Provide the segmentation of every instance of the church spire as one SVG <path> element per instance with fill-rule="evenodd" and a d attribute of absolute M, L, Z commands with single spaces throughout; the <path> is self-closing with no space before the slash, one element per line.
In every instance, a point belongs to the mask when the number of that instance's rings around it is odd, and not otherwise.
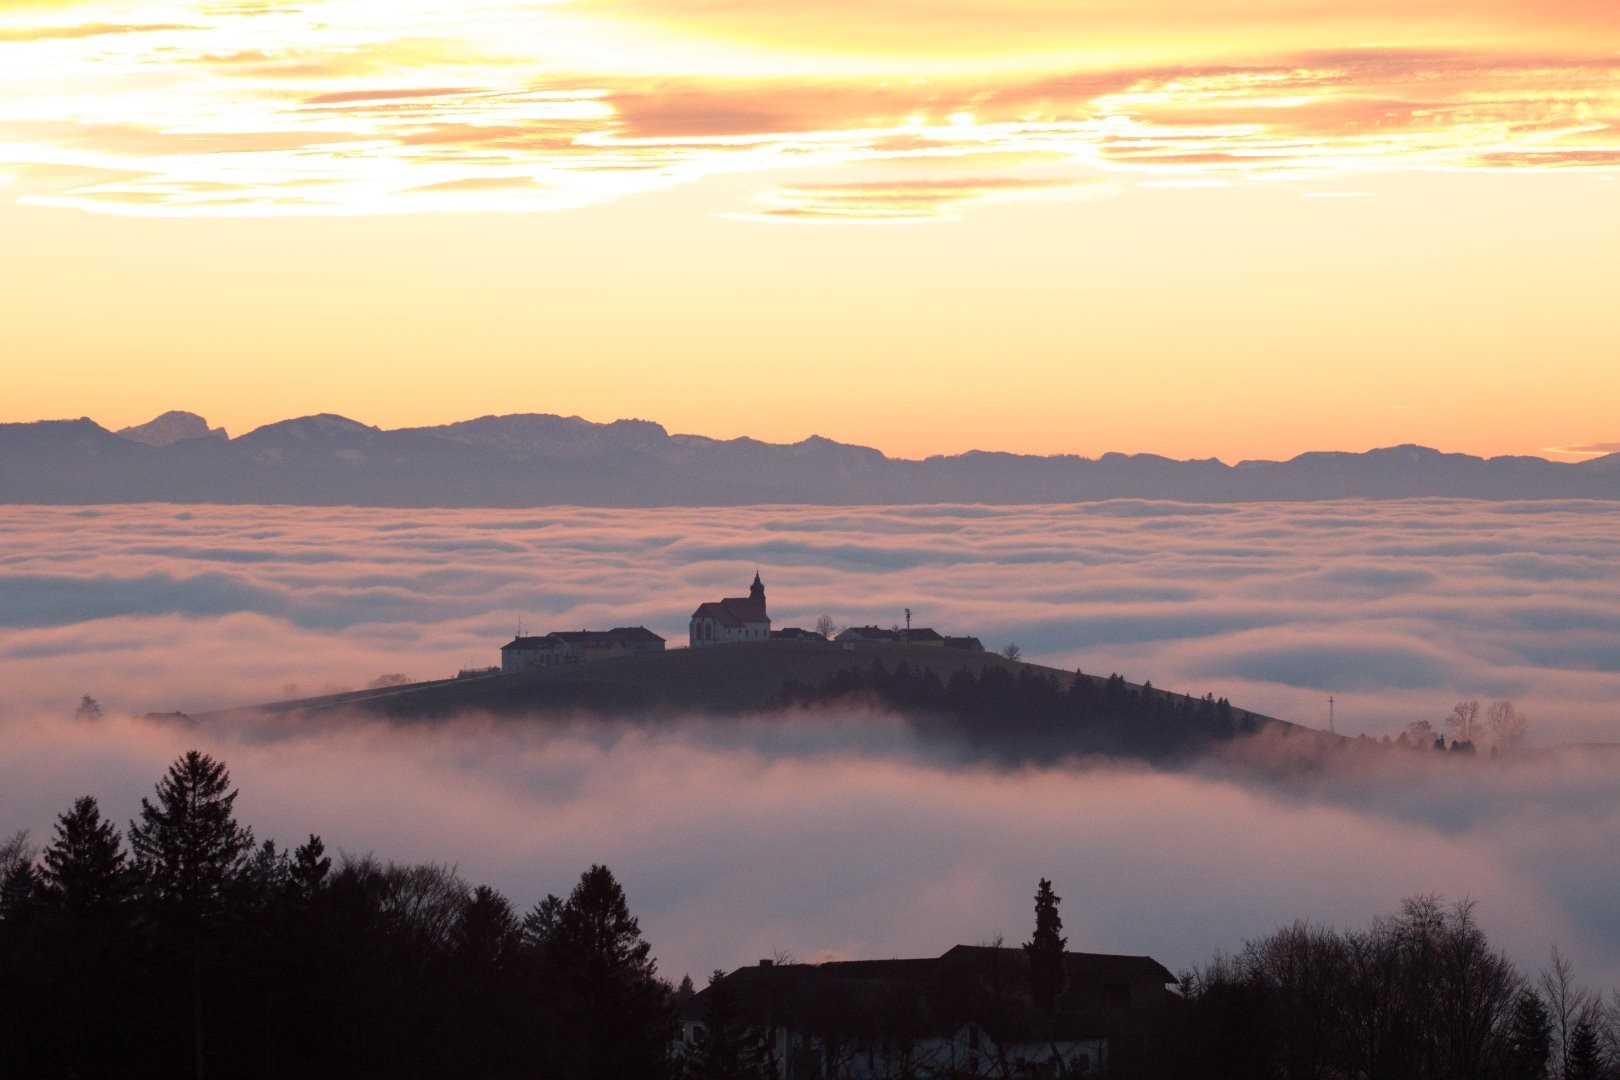
<path fill-rule="evenodd" d="M 765 588 L 757 569 L 756 574 L 750 589 L 749 598 L 764 604 L 765 598 Z"/>

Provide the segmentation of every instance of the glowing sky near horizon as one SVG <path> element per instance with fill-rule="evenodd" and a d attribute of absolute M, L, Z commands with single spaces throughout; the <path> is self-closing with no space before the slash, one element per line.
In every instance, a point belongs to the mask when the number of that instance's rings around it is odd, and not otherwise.
<path fill-rule="evenodd" d="M 479 0 L 451 7 L 414 0 L 0 1 L 0 266 L 9 390 L 0 421 L 89 414 L 114 428 L 187 407 L 233 429 L 324 410 L 391 427 L 519 410 L 654 418 L 677 430 L 791 441 L 815 432 L 911 456 L 981 447 L 1041 452 L 1135 450 L 1232 459 L 1415 441 L 1468 452 L 1585 455 L 1613 442 L 1620 329 L 1605 315 L 1620 265 L 1620 9 L 1604 1 L 1331 4 L 1320 0 L 722 3 L 715 0 Z"/>

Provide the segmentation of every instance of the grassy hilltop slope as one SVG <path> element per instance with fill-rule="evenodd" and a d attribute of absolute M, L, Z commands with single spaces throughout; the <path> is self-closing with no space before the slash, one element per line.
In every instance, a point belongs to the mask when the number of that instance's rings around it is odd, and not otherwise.
<path fill-rule="evenodd" d="M 1317 738 L 1319 733 L 1219 702 L 1140 687 L 1117 678 L 1090 676 L 1077 688 L 1074 673 L 1010 660 L 993 653 L 970 653 L 919 646 L 845 649 L 830 645 L 776 643 L 668 651 L 590 663 L 416 684 L 262 706 L 271 712 L 313 714 L 337 712 L 377 715 L 407 721 L 430 721 L 464 713 L 535 718 L 589 715 L 654 723 L 687 715 L 726 716 L 863 703 L 902 715 L 924 739 L 954 744 L 984 757 L 1013 761 L 1054 759 L 1078 753 L 1154 758 L 1180 756 L 1241 735 L 1266 731 Z"/>

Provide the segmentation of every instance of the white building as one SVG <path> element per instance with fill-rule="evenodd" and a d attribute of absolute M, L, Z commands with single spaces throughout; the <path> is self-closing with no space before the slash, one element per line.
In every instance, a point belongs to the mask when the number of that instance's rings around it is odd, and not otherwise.
<path fill-rule="evenodd" d="M 767 642 L 771 635 L 771 625 L 766 605 L 765 588 L 757 571 L 747 598 L 729 598 L 703 604 L 691 615 L 689 644 L 694 648 L 745 642 Z"/>

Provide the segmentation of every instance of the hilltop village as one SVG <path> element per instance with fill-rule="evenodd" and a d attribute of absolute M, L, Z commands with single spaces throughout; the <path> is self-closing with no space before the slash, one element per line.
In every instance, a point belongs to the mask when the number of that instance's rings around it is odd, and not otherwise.
<path fill-rule="evenodd" d="M 904 645 L 925 646 L 973 652 L 984 652 L 979 638 L 946 636 L 929 627 L 911 627 L 908 609 L 905 627 L 852 626 L 829 638 L 830 627 L 814 630 L 797 627 L 773 628 L 767 605 L 765 585 L 757 571 L 747 596 L 725 598 L 700 604 L 689 618 L 689 647 L 694 649 L 736 645 L 767 646 L 774 643 L 812 644 L 846 648 Z M 518 635 L 501 649 L 501 672 L 508 673 L 567 664 L 586 663 L 665 650 L 666 639 L 641 625 L 601 630 L 555 631 L 541 635 Z"/>

